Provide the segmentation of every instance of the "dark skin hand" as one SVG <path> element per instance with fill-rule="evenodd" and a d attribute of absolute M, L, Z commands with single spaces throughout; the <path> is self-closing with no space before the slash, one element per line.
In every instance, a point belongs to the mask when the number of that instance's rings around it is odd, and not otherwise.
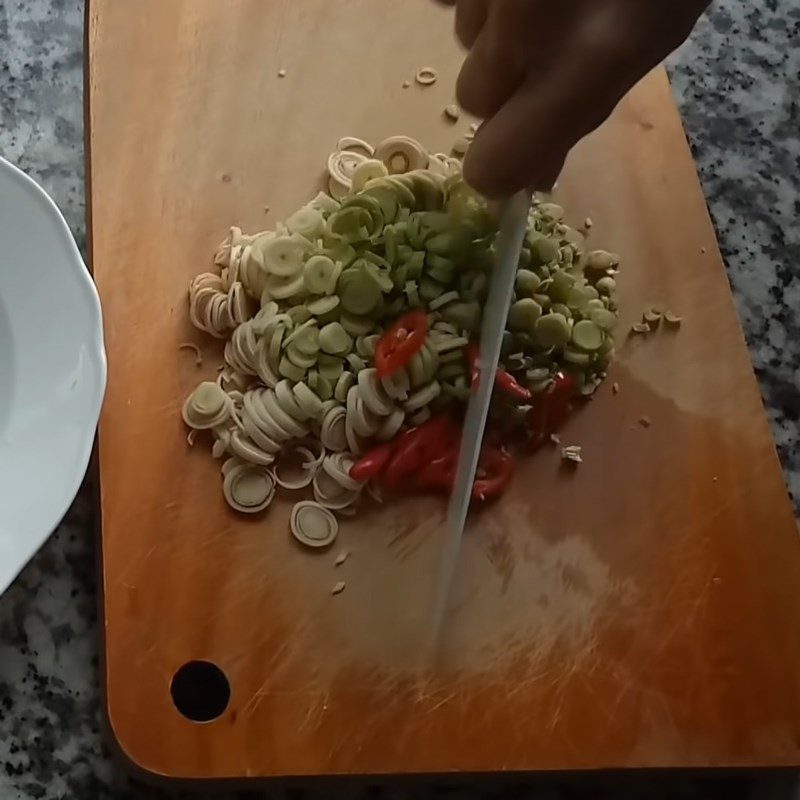
<path fill-rule="evenodd" d="M 485 120 L 467 154 L 463 171 L 469 183 L 488 197 L 497 198 L 526 187 L 547 190 L 553 185 L 571 147 L 605 120 L 623 96 L 644 75 L 684 41 L 711 0 L 491 0 L 437 0 L 455 8 L 456 36 L 469 51 L 456 84 L 458 101 L 465 110 Z"/>

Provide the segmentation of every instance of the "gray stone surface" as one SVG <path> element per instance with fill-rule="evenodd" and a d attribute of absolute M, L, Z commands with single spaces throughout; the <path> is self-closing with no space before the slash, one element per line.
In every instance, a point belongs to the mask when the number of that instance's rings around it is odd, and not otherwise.
<path fill-rule="evenodd" d="M 800 31 L 799 0 L 719 1 L 691 39 L 670 61 L 674 84 L 726 261 L 736 300 L 791 490 L 800 499 L 800 225 L 796 222 L 800 211 L 800 50 L 793 46 Z M 104 753 L 100 733 L 95 561 L 91 487 L 86 485 L 59 530 L 0 600 L 0 799 L 73 798 L 100 800 L 161 797 L 162 793 L 131 783 Z M 79 0 L 0 0 L 0 153 L 39 180 L 62 208 L 80 245 L 84 246 L 82 61 L 83 3 Z M 585 789 L 561 782 L 557 788 L 524 786 L 450 791 L 340 790 L 340 797 L 565 798 L 602 797 L 695 798 L 763 796 L 764 784 L 647 780 L 626 778 Z M 770 796 L 785 796 L 788 784 L 784 783 L 770 787 Z M 312 797 L 329 797 L 330 792 L 316 791 Z"/>

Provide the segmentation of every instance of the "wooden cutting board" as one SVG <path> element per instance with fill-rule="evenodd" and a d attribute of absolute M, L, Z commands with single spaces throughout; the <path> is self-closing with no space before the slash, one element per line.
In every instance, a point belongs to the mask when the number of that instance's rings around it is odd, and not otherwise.
<path fill-rule="evenodd" d="M 88 83 L 92 263 L 104 305 L 110 376 L 100 436 L 107 709 L 114 735 L 130 763 L 159 776 L 203 778 L 691 766 L 790 765 L 800 763 L 800 549 L 793 515 L 698 181 L 663 71 L 655 71 L 632 92 L 608 123 L 573 153 L 557 193 L 575 223 L 592 216 L 591 242 L 623 253 L 621 345 L 608 383 L 565 429 L 563 442 L 584 446 L 584 462 L 576 471 L 562 468 L 556 447 L 528 460 L 504 501 L 474 520 L 465 540 L 456 601 L 441 657 L 433 664 L 423 647 L 444 506 L 437 500 L 411 500 L 345 520 L 337 547 L 323 555 L 301 551 L 288 536 L 285 500 L 255 520 L 229 513 L 221 497 L 218 467 L 202 442 L 190 449 L 179 415 L 180 403 L 201 377 L 213 375 L 220 351 L 190 329 L 185 306 L 188 279 L 211 266 L 211 254 L 232 222 L 254 232 L 282 218 L 318 190 L 328 152 L 345 133 L 375 141 L 395 133 L 413 134 L 435 150 L 446 149 L 465 126 L 442 120 L 460 60 L 448 13 L 427 0 L 137 0 L 90 0 Z M 219 717 L 205 724 L 189 721 L 174 706 L 170 686 L 181 666 L 199 660 L 217 665 L 229 682 L 231 698 Z M 655 301 L 684 315 L 681 331 L 627 339 L 624 332 Z M 436 68 L 440 80 L 430 88 L 402 85 L 426 64 Z M 207 354 L 201 369 L 178 344 L 195 340 Z M 200 682 L 195 700 L 217 702 L 217 686 Z M 333 560 L 343 548 L 352 554 L 339 568 Z M 330 589 L 341 578 L 348 588 L 335 598 Z"/>

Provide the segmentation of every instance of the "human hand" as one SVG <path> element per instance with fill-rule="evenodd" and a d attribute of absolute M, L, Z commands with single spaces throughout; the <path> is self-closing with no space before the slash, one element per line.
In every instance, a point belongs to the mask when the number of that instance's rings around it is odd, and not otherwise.
<path fill-rule="evenodd" d="M 465 110 L 485 120 L 466 155 L 464 169 L 467 182 L 490 198 L 508 195 L 524 187 L 550 190 L 571 147 L 605 120 L 627 91 L 687 37 L 709 0 L 475 0 L 437 0 L 455 8 L 456 36 L 469 51 L 456 84 L 458 101 Z"/>

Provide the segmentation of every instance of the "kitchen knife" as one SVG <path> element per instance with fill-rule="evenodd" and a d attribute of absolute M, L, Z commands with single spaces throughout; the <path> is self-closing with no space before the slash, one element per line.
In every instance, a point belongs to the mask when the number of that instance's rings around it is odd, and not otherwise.
<path fill-rule="evenodd" d="M 528 221 L 532 197 L 529 191 L 521 191 L 503 203 L 500 228 L 496 242 L 495 263 L 489 285 L 489 291 L 484 309 L 479 351 L 477 388 L 473 387 L 464 422 L 453 490 L 450 497 L 447 515 L 445 536 L 440 565 L 434 610 L 434 641 L 438 642 L 460 551 L 460 546 L 468 511 L 499 360 L 503 335 L 513 294 L 518 265 Z"/>

